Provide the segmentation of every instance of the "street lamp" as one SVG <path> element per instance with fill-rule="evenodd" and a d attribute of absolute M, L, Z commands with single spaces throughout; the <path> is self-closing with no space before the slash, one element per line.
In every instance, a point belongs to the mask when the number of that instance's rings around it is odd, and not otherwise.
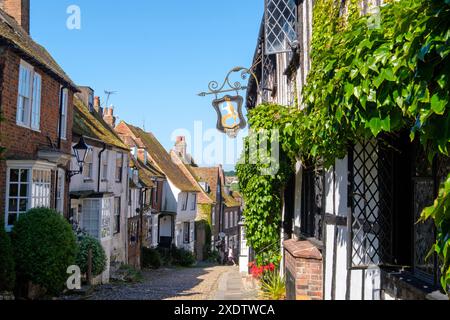
<path fill-rule="evenodd" d="M 91 149 L 91 147 L 87 145 L 85 141 L 83 136 L 82 135 L 78 143 L 74 146 L 73 147 L 74 154 L 76 158 L 79 169 L 78 171 L 68 171 L 69 178 L 79 174 L 82 174 L 85 161 Z"/>

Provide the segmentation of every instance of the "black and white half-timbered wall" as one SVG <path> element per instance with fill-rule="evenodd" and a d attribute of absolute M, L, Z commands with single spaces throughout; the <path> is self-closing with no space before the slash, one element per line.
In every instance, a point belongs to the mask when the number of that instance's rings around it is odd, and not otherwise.
<path fill-rule="evenodd" d="M 425 259 L 435 239 L 434 224 L 417 224 L 421 212 L 426 206 L 430 206 L 437 195 L 439 185 L 450 171 L 450 162 L 448 158 L 437 158 L 430 166 L 419 143 L 410 141 L 408 132 L 398 132 L 368 141 L 361 141 L 348 147 L 348 155 L 343 159 L 337 159 L 331 170 L 312 163 L 297 163 L 296 172 L 285 191 L 285 201 L 283 213 L 283 229 L 282 264 L 287 281 L 287 295 L 289 299 L 361 300 L 424 299 L 443 298 L 438 289 L 438 263 L 435 257 Z M 311 41 L 313 29 L 313 0 L 265 0 L 265 13 L 254 58 L 254 70 L 262 90 L 258 91 L 254 79 L 249 80 L 247 96 L 247 107 L 251 109 L 263 102 L 271 102 L 301 109 L 301 93 L 311 66 Z M 381 3 L 373 1 L 364 1 L 364 9 Z"/>

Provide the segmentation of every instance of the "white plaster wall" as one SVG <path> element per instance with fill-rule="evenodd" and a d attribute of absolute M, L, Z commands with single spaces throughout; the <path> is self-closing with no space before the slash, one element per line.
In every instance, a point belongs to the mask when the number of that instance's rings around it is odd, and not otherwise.
<path fill-rule="evenodd" d="M 101 171 L 100 180 L 100 187 L 98 190 L 98 174 L 102 167 L 103 161 L 101 161 L 99 166 L 98 155 L 103 148 L 93 147 L 92 156 L 93 169 L 92 178 L 87 181 L 83 175 L 76 175 L 71 180 L 69 188 L 70 192 L 84 191 L 103 192 L 108 192 L 113 193 L 113 197 L 121 197 L 121 210 L 120 233 L 111 235 L 111 237 L 100 240 L 107 256 L 107 270 L 102 276 L 102 282 L 109 282 L 109 267 L 112 258 L 117 262 L 126 263 L 127 257 L 127 218 L 129 213 L 127 188 L 128 186 L 128 165 L 129 161 L 127 152 L 123 150 L 114 148 L 107 151 L 108 159 L 108 172 L 106 180 L 102 180 L 103 174 Z M 122 182 L 115 182 L 116 154 L 119 152 L 123 153 Z M 75 159 L 72 158 L 71 166 L 72 170 L 76 170 L 78 166 Z M 113 224 L 114 214 L 114 208 L 112 205 L 110 214 L 111 218 L 111 225 Z M 105 153 L 101 154 L 103 158 Z"/>
<path fill-rule="evenodd" d="M 380 271 L 378 267 L 372 267 L 365 271 L 359 270 L 351 270 L 349 279 L 347 279 L 348 275 L 348 250 L 347 246 L 349 239 L 349 231 L 347 226 L 339 226 L 327 225 L 325 229 L 326 231 L 326 251 L 325 274 L 324 284 L 325 290 L 325 299 L 330 300 L 333 296 L 332 288 L 333 270 L 333 262 L 336 261 L 335 272 L 335 290 L 334 294 L 336 300 L 345 300 L 347 292 L 349 290 L 351 300 L 380 300 Z M 329 214 L 334 214 L 338 216 L 350 218 L 350 208 L 347 207 L 348 179 L 348 157 L 344 159 L 335 162 L 335 188 L 333 193 L 333 169 L 329 170 L 326 174 L 326 212 Z M 350 281 L 350 288 L 347 287 L 348 280 Z M 334 247 L 335 243 L 336 236 L 336 248 Z M 336 257 L 333 256 L 336 251 Z"/>
<path fill-rule="evenodd" d="M 169 212 L 177 213 L 178 203 L 180 191 L 170 180 L 166 180 L 163 184 L 163 192 L 162 211 Z"/>
<path fill-rule="evenodd" d="M 302 178 L 303 170 L 301 162 L 297 162 L 296 167 L 295 188 L 295 194 L 294 215 L 294 228 L 300 228 L 301 226 L 301 199 Z"/>

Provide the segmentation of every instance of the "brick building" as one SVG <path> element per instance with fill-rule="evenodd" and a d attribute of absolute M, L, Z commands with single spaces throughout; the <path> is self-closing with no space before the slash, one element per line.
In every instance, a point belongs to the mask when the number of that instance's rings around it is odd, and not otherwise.
<path fill-rule="evenodd" d="M 19 216 L 34 207 L 42 206 L 55 208 L 66 216 L 68 212 L 68 188 L 66 176 L 68 169 L 68 163 L 71 158 L 72 134 L 73 95 L 77 90 L 76 86 L 44 48 L 32 40 L 29 34 L 30 0 L 2 0 L 0 4 L 0 109 L 3 119 L 0 123 L 1 146 L 6 149 L 0 161 L 0 209 L 5 215 L 5 226 L 9 231 Z"/>

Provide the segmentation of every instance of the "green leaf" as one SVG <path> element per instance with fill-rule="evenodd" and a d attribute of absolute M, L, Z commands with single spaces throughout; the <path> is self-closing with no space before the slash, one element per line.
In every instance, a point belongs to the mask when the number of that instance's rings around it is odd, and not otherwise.
<path fill-rule="evenodd" d="M 373 81 L 373 85 L 378 89 L 385 79 L 385 77 L 384 79 L 385 75 L 384 72 L 381 72 Z"/>
<path fill-rule="evenodd" d="M 381 126 L 382 130 L 389 132 L 391 129 L 391 119 L 389 115 L 387 117 L 382 120 L 381 121 Z"/>
<path fill-rule="evenodd" d="M 445 107 L 448 102 L 448 101 L 439 98 L 438 94 L 434 94 L 431 99 L 431 107 L 434 112 L 439 115 L 443 115 L 445 110 Z"/>
<path fill-rule="evenodd" d="M 382 126 L 380 118 L 376 117 L 374 118 L 373 118 L 369 121 L 368 126 L 372 133 L 375 137 L 382 131 Z"/>
<path fill-rule="evenodd" d="M 388 68 L 383 70 L 384 76 L 385 79 L 389 81 L 395 81 L 397 80 L 392 69 L 390 68 Z"/>
<path fill-rule="evenodd" d="M 345 96 L 347 100 L 353 95 L 354 88 L 352 84 L 350 83 L 346 83 L 344 88 L 345 92 Z"/>

